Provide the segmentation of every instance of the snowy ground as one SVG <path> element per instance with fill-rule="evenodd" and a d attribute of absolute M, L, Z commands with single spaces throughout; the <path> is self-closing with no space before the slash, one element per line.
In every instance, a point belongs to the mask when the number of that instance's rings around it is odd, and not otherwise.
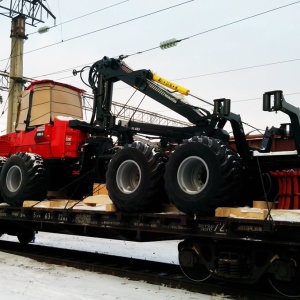
<path fill-rule="evenodd" d="M 214 300 L 225 299 L 220 295 L 208 296 L 177 289 L 173 289 L 166 287 L 153 285 L 138 281 L 134 281 L 109 275 L 102 274 L 79 270 L 72 268 L 37 262 L 27 258 L 0 252 L 0 267 L 1 271 L 0 282 L 1 289 L 0 296 L 1 300 L 27 300 L 42 299 L 69 300 L 116 299 L 125 300 L 172 299 L 176 300 L 185 299 L 192 299 Z M 140 243 L 74 236 L 39 232 L 36 238 L 36 244 L 88 251 L 102 253 L 107 253 L 124 256 L 176 264 L 178 263 L 177 254 L 177 247 L 178 241 L 169 241 L 145 243 Z M 4 240 L 17 241 L 17 237 L 4 235 L 0 238 Z"/>

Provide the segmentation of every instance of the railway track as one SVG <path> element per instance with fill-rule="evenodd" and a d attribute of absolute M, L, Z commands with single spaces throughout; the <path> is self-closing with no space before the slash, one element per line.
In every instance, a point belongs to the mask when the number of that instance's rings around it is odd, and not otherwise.
<path fill-rule="evenodd" d="M 264 299 L 268 300 L 285 299 L 284 297 L 273 293 L 272 289 L 264 284 L 252 286 L 237 284 L 235 285 L 218 281 L 211 278 L 204 282 L 195 282 L 188 279 L 183 275 L 178 265 L 175 265 L 124 257 L 107 255 L 97 253 L 43 246 L 32 244 L 24 245 L 14 242 L 0 241 L 0 251 L 33 259 L 37 261 L 53 264 L 61 265 L 89 271 L 127 278 L 131 280 L 144 281 L 156 285 L 163 285 L 173 288 L 177 288 L 208 295 L 223 295 L 230 299 L 241 299 L 246 300 L 258 299 L 256 300 Z"/>

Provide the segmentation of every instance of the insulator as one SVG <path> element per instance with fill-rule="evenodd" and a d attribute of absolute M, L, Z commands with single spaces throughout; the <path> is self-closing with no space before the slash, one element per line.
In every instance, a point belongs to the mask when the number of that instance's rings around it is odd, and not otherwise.
<path fill-rule="evenodd" d="M 163 50 L 168 48 L 173 47 L 177 45 L 177 39 L 174 38 L 166 41 L 164 41 L 160 43 L 160 48 Z"/>
<path fill-rule="evenodd" d="M 42 26 L 44 27 L 40 27 L 38 30 L 38 33 L 41 34 L 48 32 L 50 28 L 47 26 Z"/>

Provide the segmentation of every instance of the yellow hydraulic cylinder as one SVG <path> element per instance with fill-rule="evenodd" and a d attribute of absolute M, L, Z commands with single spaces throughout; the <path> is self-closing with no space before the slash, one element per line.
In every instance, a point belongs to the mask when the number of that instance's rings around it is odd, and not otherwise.
<path fill-rule="evenodd" d="M 168 80 L 164 78 L 163 78 L 156 74 L 152 74 L 152 80 L 153 80 L 169 88 L 173 89 L 173 90 L 178 92 L 184 95 L 188 95 L 190 91 L 190 90 Z"/>

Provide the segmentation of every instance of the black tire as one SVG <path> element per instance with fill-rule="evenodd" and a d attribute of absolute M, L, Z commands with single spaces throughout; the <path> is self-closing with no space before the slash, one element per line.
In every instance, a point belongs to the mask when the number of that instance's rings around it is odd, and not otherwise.
<path fill-rule="evenodd" d="M 42 200 L 46 198 L 47 192 L 47 181 L 46 170 L 43 159 L 38 155 L 36 154 L 20 152 L 10 157 L 6 162 L 3 167 L 0 175 L 1 193 L 4 202 L 5 202 L 12 206 L 22 206 L 24 200 Z"/>
<path fill-rule="evenodd" d="M 21 232 L 17 235 L 17 237 L 18 239 L 21 244 L 25 245 L 31 242 L 34 242 L 35 240 L 35 231 L 31 230 L 26 230 Z"/>
<path fill-rule="evenodd" d="M 109 195 L 113 202 L 119 210 L 129 212 L 136 212 L 157 211 L 162 204 L 165 196 L 163 189 L 163 178 L 165 157 L 162 153 L 158 152 L 155 153 L 153 147 L 140 142 L 136 142 L 126 146 L 115 154 L 109 163 L 106 178 L 106 185 Z"/>
<path fill-rule="evenodd" d="M 7 158 L 8 157 L 0 156 L 0 175 L 4 164 L 6 163 L 7 159 Z M 0 192 L 0 203 L 1 203 L 5 202 L 3 200 L 3 198 Z"/>
<path fill-rule="evenodd" d="M 238 200 L 241 184 L 242 168 L 239 157 L 236 152 L 227 147 L 225 143 L 219 140 L 203 136 L 204 137 L 194 137 L 177 147 L 175 151 L 171 154 L 169 160 L 166 165 L 165 180 L 165 189 L 170 199 L 178 209 L 188 214 L 211 215 L 218 206 L 225 205 L 233 205 L 234 200 Z"/>

